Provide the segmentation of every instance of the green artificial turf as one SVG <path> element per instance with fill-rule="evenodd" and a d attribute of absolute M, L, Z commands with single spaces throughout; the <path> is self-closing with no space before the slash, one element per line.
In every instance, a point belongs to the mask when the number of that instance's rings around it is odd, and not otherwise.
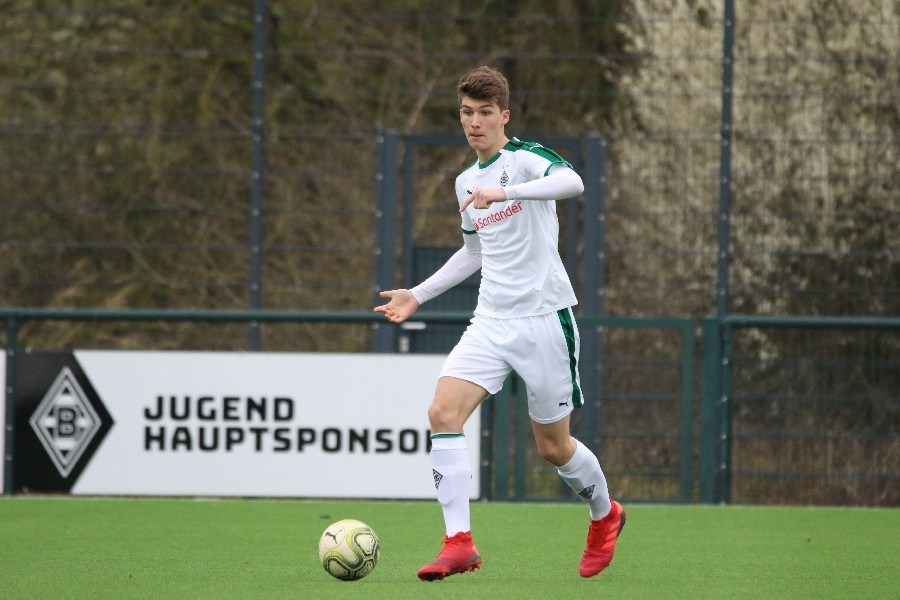
<path fill-rule="evenodd" d="M 435 582 L 420 582 L 414 573 L 437 553 L 444 533 L 439 505 L 433 502 L 329 501 L 238 499 L 223 500 L 50 497 L 0 497 L 0 598 L 363 598 L 368 599 L 433 598 L 548 599 L 601 597 L 623 598 L 895 598 L 900 591 L 900 510 L 882 509 L 625 505 L 629 516 L 610 569 L 587 581 L 576 572 L 587 529 L 587 507 L 577 504 L 473 503 L 472 512 L 474 538 L 485 563 L 481 570 Z M 327 524 L 343 518 L 361 519 L 380 535 L 381 559 L 373 574 L 355 583 L 331 579 L 318 565 L 317 542 Z"/>

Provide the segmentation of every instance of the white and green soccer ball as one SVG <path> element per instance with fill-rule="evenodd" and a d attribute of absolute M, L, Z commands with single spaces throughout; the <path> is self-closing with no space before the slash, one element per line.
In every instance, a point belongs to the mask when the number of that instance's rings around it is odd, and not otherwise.
<path fill-rule="evenodd" d="M 361 579 L 373 571 L 379 559 L 380 549 L 378 538 L 372 528 L 360 521 L 352 519 L 346 519 L 335 522 L 324 531 L 319 542 L 319 557 L 324 570 L 332 576 L 340 580 L 351 581 Z"/>

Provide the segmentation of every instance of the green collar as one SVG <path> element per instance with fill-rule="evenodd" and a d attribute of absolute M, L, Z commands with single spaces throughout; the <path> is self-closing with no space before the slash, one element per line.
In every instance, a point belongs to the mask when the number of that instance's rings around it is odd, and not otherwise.
<path fill-rule="evenodd" d="M 479 163 L 479 169 L 483 169 L 488 167 L 498 160 L 501 156 L 501 152 L 496 153 L 491 159 L 484 163 Z M 508 144 L 502 149 L 505 149 L 510 145 Z"/>

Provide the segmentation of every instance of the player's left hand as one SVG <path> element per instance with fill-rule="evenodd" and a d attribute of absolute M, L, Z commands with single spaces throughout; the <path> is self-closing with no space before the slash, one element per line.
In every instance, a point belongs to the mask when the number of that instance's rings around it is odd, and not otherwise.
<path fill-rule="evenodd" d="M 393 323 L 400 323 L 404 321 L 412 315 L 417 310 L 420 305 L 412 293 L 407 289 L 379 291 L 379 297 L 390 299 L 387 304 L 380 305 L 375 307 L 373 311 L 383 313 L 386 319 Z"/>
<path fill-rule="evenodd" d="M 506 194 L 503 188 L 476 188 L 472 194 L 466 200 L 460 208 L 460 212 L 464 212 L 470 204 L 476 209 L 488 209 L 493 202 L 503 202 L 507 200 Z"/>

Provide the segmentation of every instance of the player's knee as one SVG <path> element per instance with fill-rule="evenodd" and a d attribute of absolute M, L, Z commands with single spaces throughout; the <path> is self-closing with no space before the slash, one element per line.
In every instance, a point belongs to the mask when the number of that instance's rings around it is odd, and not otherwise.
<path fill-rule="evenodd" d="M 561 445 L 556 443 L 553 440 L 546 439 L 538 441 L 538 453 L 543 460 L 555 465 L 564 464 L 561 463 L 563 451 Z"/>
<path fill-rule="evenodd" d="M 456 422 L 455 415 L 455 411 L 451 410 L 446 404 L 435 401 L 430 406 L 428 410 L 428 417 L 431 431 L 435 433 L 450 432 L 456 432 L 460 427 Z"/>
<path fill-rule="evenodd" d="M 554 466 L 559 467 L 567 463 L 571 458 L 575 450 L 571 447 L 574 443 L 570 443 L 569 439 L 559 439 L 547 437 L 549 438 L 541 438 L 537 440 L 538 453 L 541 458 Z"/>

